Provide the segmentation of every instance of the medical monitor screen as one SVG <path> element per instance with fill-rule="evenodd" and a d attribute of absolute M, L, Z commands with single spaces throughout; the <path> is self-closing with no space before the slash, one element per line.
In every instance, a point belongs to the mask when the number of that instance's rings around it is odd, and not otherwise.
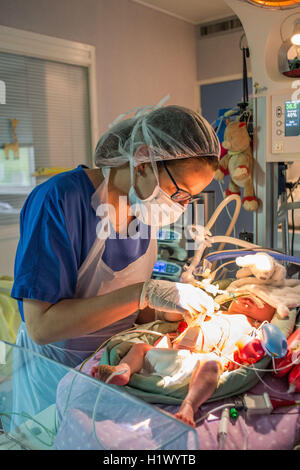
<path fill-rule="evenodd" d="M 299 136 L 300 134 L 300 101 L 286 101 L 285 104 L 285 135 L 286 137 L 295 136 Z"/>
<path fill-rule="evenodd" d="M 154 266 L 154 267 L 153 271 L 156 272 L 165 273 L 166 271 L 167 263 L 159 261 L 157 261 Z"/>

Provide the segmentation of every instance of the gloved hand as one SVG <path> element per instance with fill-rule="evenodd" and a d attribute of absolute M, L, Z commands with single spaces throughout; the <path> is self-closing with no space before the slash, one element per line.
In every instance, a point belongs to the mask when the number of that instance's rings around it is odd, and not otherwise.
<path fill-rule="evenodd" d="M 214 313 L 214 309 L 219 307 L 207 293 L 200 289 L 190 284 L 172 282 L 164 280 L 154 280 L 152 279 L 145 282 L 142 290 L 139 308 L 143 309 L 148 306 L 154 309 L 167 314 L 179 314 L 188 324 L 198 313 L 205 313 L 210 316 Z M 170 316 L 167 315 L 163 318 L 171 320 Z M 175 321 L 181 317 L 175 319 Z"/>

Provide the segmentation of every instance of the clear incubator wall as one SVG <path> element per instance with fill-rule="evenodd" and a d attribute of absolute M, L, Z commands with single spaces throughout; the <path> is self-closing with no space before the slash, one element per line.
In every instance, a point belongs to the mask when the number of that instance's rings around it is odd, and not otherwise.
<path fill-rule="evenodd" d="M 186 449 L 193 450 L 198 449 L 198 441 L 196 431 L 164 412 L 115 388 L 37 354 L 9 343 L 0 342 L 0 450 L 16 450 L 23 449 L 46 450 L 151 450 L 164 449 L 179 450 Z M 16 416 L 12 409 L 12 378 L 29 362 L 34 362 L 37 372 L 40 367 L 57 376 L 56 400 L 53 402 L 53 393 L 48 390 L 46 384 L 38 383 L 34 408 L 25 409 Z"/>

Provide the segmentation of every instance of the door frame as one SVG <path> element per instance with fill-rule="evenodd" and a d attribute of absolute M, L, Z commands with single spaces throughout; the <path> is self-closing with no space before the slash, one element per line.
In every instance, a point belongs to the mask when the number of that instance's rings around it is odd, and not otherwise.
<path fill-rule="evenodd" d="M 239 74 L 235 74 L 223 76 L 219 76 L 200 80 L 197 81 L 196 97 L 196 101 L 197 105 L 196 109 L 201 115 L 202 113 L 201 92 L 201 86 L 206 85 L 219 83 L 231 81 L 235 80 L 239 80 L 243 79 L 243 74 L 241 73 L 237 73 Z M 248 78 L 252 78 L 252 74 L 248 72 Z"/>

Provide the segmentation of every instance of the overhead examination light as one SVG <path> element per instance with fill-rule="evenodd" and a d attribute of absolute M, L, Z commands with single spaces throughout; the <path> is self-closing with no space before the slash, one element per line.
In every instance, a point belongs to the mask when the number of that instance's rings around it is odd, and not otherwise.
<path fill-rule="evenodd" d="M 300 20 L 298 20 L 295 24 L 295 26 L 293 34 L 291 38 L 291 42 L 295 45 L 300 46 Z"/>
<path fill-rule="evenodd" d="M 279 71 L 286 76 L 291 78 L 300 77 L 300 12 L 299 8 L 299 12 L 288 15 L 282 22 L 280 26 L 280 34 L 282 43 L 278 53 L 278 59 Z M 297 16 L 297 18 L 290 24 L 286 30 L 285 34 L 283 34 L 283 27 L 286 26 L 286 22 L 293 16 Z"/>
<path fill-rule="evenodd" d="M 300 7 L 300 0 L 243 0 L 241 1 L 246 1 L 248 3 L 262 8 L 273 9 L 286 9 Z"/>

